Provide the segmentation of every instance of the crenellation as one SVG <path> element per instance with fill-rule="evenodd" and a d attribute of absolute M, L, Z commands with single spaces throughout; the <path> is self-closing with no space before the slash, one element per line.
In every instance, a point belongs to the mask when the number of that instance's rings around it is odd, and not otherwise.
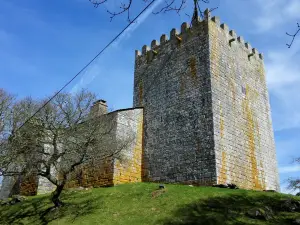
<path fill-rule="evenodd" d="M 234 30 L 230 30 L 229 33 L 230 36 L 234 38 L 237 38 L 236 32 Z"/>
<path fill-rule="evenodd" d="M 252 48 L 252 52 L 255 56 L 255 57 L 259 58 L 259 53 L 256 48 Z"/>
<path fill-rule="evenodd" d="M 168 37 L 166 34 L 162 34 L 160 38 L 160 43 L 154 39 L 151 43 L 151 48 L 144 46 L 142 50 L 142 56 L 146 56 L 147 58 L 146 62 L 152 61 L 153 55 L 159 55 L 159 50 L 163 45 L 167 44 L 169 40 L 174 43 L 175 40 L 179 44 L 183 43 L 188 42 L 190 38 L 193 38 L 195 34 L 199 35 L 200 34 L 205 34 L 209 32 L 206 28 L 207 20 L 200 21 L 196 26 L 190 27 L 187 22 L 183 22 L 181 26 L 181 30 L 180 34 L 176 28 L 171 29 L 170 33 L 170 40 Z M 209 19 L 216 24 L 216 27 L 220 27 L 225 33 L 228 40 L 229 45 L 236 41 L 244 45 L 245 49 L 250 50 L 250 58 L 252 55 L 252 48 L 250 44 L 244 40 L 242 36 L 238 36 L 234 30 L 229 30 L 228 24 L 222 23 L 220 26 L 220 21 L 219 17 L 215 16 Z M 253 53 L 253 56 L 258 55 L 259 56 L 254 58 L 260 58 L 258 52 L 257 54 Z M 152 49 L 156 50 L 151 53 Z M 175 46 L 172 43 L 172 47 Z M 139 54 L 135 56 L 140 56 Z M 146 52 L 145 49 L 146 48 Z"/>
<path fill-rule="evenodd" d="M 157 40 L 153 40 L 151 43 L 151 49 L 153 49 L 157 47 L 158 45 L 159 47 L 159 44 Z"/>
<path fill-rule="evenodd" d="M 150 50 L 149 46 L 145 45 L 142 47 L 142 55 L 146 55 L 149 50 Z"/>
<path fill-rule="evenodd" d="M 229 33 L 229 28 L 227 24 L 223 23 L 219 26 L 226 32 L 224 33 Z"/>
<path fill-rule="evenodd" d="M 259 57 L 261 60 L 265 60 L 264 59 L 263 53 L 259 53 Z"/>
<path fill-rule="evenodd" d="M 135 58 L 138 58 L 136 57 L 141 56 L 141 52 L 139 50 L 135 50 Z"/>
<path fill-rule="evenodd" d="M 163 44 L 167 42 L 168 40 L 168 36 L 166 34 L 162 34 L 160 38 L 160 43 Z"/>
<path fill-rule="evenodd" d="M 182 23 L 181 28 L 181 34 L 182 34 L 186 33 L 189 27 L 189 24 L 187 22 L 183 22 L 185 23 Z"/>
<path fill-rule="evenodd" d="M 217 26 L 220 26 L 220 18 L 216 16 L 212 17 L 211 20 L 215 23 L 216 23 Z"/>
<path fill-rule="evenodd" d="M 238 39 L 237 37 L 238 42 L 242 43 L 241 44 L 245 45 L 245 42 L 243 37 L 242 36 L 238 36 Z"/>
<path fill-rule="evenodd" d="M 173 28 L 170 32 L 170 40 L 172 41 L 173 40 L 177 40 L 178 32 L 176 28 Z"/>
<path fill-rule="evenodd" d="M 211 15 L 210 9 L 208 8 L 206 8 L 204 12 L 204 20 L 208 20 L 207 21 L 210 19 Z"/>
<path fill-rule="evenodd" d="M 252 50 L 251 44 L 249 42 L 245 42 L 245 46 L 248 50 Z"/>
<path fill-rule="evenodd" d="M 220 25 L 219 26 L 220 20 L 218 17 L 215 16 L 211 18 L 211 22 L 212 21 L 218 26 L 226 33 L 228 33 L 228 35 L 224 35 L 228 38 L 228 42 L 231 47 L 231 44 L 236 41 L 242 44 L 245 48 L 245 49 L 250 50 L 249 54 L 248 56 L 250 57 L 255 56 L 255 58 L 263 59 L 263 57 L 260 57 L 256 49 L 255 52 L 252 52 L 252 48 L 250 44 L 251 43 L 246 42 L 242 36 L 238 36 L 236 32 L 233 30 L 229 30 L 229 28 L 227 24 L 223 23 Z"/>

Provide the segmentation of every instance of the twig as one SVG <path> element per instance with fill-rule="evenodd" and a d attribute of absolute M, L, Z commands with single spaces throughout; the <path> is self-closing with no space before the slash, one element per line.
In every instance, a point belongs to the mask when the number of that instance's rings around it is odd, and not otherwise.
<path fill-rule="evenodd" d="M 130 15 L 130 9 L 132 2 L 132 0 L 129 0 L 128 4 L 127 5 L 123 3 L 121 3 L 121 7 L 120 5 L 121 11 L 117 12 L 112 12 L 108 10 L 106 11 L 111 15 L 110 20 L 111 22 L 115 16 L 122 14 L 127 11 L 127 18 L 128 22 L 131 22 Z"/>
<path fill-rule="evenodd" d="M 178 6 L 173 6 L 175 2 L 175 0 L 172 0 L 168 2 L 169 1 L 165 0 L 165 6 L 160 9 L 160 11 L 154 12 L 152 13 L 154 14 L 158 14 L 162 12 L 165 13 L 169 11 L 176 11 L 176 13 L 178 13 L 183 9 L 184 9 L 186 2 L 186 0 L 181 0 L 181 2 L 179 6 L 177 7 Z"/>
<path fill-rule="evenodd" d="M 287 35 L 291 37 L 292 37 L 292 39 L 290 43 L 291 44 L 286 44 L 288 47 L 289 49 L 291 47 L 296 37 L 300 31 L 300 24 L 298 23 L 297 22 L 297 27 L 298 27 L 297 31 L 293 34 L 289 34 L 287 31 L 286 34 Z"/>
<path fill-rule="evenodd" d="M 96 8 L 100 7 L 98 6 L 100 5 L 108 1 L 106 0 L 100 0 L 102 1 L 94 0 L 89 0 L 94 6 Z"/>

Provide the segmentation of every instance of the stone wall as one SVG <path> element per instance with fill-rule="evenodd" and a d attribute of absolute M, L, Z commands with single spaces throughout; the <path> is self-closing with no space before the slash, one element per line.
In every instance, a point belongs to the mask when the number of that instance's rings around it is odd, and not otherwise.
<path fill-rule="evenodd" d="M 127 141 L 128 143 L 127 145 L 122 151 L 119 159 L 115 157 L 114 164 L 114 171 L 113 182 L 115 185 L 118 184 L 134 182 L 142 182 L 142 161 L 143 139 L 143 109 L 139 109 L 137 108 L 118 112 L 118 118 L 116 134 L 117 139 L 121 139 L 121 143 L 123 142 L 125 145 Z"/>
<path fill-rule="evenodd" d="M 33 196 L 37 194 L 38 184 L 38 176 L 33 174 L 30 175 L 26 177 L 21 177 L 22 180 L 19 183 L 19 190 L 15 193 L 18 194 L 26 196 Z"/>
<path fill-rule="evenodd" d="M 68 177 L 68 181 L 65 188 L 88 187 L 99 187 L 112 186 L 118 184 L 132 182 L 141 182 L 142 147 L 143 127 L 143 109 L 135 108 L 137 109 L 129 109 L 116 111 L 99 117 L 99 123 L 102 123 L 106 128 L 111 125 L 110 133 L 103 137 L 103 144 L 99 150 L 100 151 L 106 151 L 105 147 L 113 148 L 113 152 L 119 152 L 113 157 L 107 157 L 107 154 L 102 157 L 100 153 L 98 158 L 93 158 L 88 162 L 80 166 Z M 45 193 L 54 191 L 55 186 L 49 182 L 46 178 L 40 177 L 39 184 L 38 193 Z M 52 170 L 52 174 L 56 174 L 56 170 Z"/>
<path fill-rule="evenodd" d="M 207 23 L 201 22 L 190 29 L 186 23 L 182 23 L 180 35 L 174 28 L 170 33 L 170 41 L 165 34 L 160 37 L 160 46 L 154 39 L 151 44 L 151 48 L 144 46 L 141 54 L 136 51 L 134 87 L 134 107 L 144 107 L 144 143 L 143 166 L 143 181 L 192 183 L 208 185 L 216 182 L 215 152 L 214 154 L 211 91 L 209 68 L 209 44 Z"/>
<path fill-rule="evenodd" d="M 21 175 L 11 176 L 4 176 L 2 182 L 0 190 L 0 199 L 5 199 L 12 196 L 12 195 L 16 195 L 20 194 L 21 195 L 32 196 L 37 194 L 37 192 L 38 176 L 37 176 L 33 174 L 32 175 L 26 176 L 27 177 Z"/>
<path fill-rule="evenodd" d="M 154 39 L 151 44 L 151 48 L 144 46 L 141 53 L 136 51 L 134 87 L 134 106 L 144 107 L 144 135 L 143 180 L 148 181 L 173 182 L 207 184 L 216 183 L 235 183 L 243 188 L 256 189 L 270 189 L 279 190 L 276 155 L 268 94 L 266 83 L 262 54 L 251 48 L 250 44 L 244 42 L 242 37 L 237 37 L 234 31 L 230 31 L 226 25 L 220 25 L 219 19 L 215 17 L 211 19 L 208 10 L 205 10 L 205 21 L 194 22 L 192 29 L 184 22 L 181 27 L 181 33 L 177 34 L 175 28 L 170 32 L 170 40 L 163 34 L 160 39 L 160 44 Z"/>
<path fill-rule="evenodd" d="M 262 54 L 259 54 L 256 49 L 252 48 L 250 44 L 244 41 L 242 37 L 238 37 L 234 31 L 230 31 L 226 24 L 220 25 L 220 20 L 215 16 L 209 23 L 210 70 L 211 74 L 212 96 L 214 127 L 214 134 L 217 172 L 217 183 L 234 183 L 243 188 L 260 190 L 265 189 L 279 190 L 276 154 L 274 140 L 271 118 L 270 107 Z"/>
<path fill-rule="evenodd" d="M 87 162 L 77 167 L 75 171 L 68 177 L 68 182 L 65 188 L 88 187 L 98 187 L 113 186 L 113 170 L 114 160 L 112 157 L 108 157 L 107 153 L 110 152 L 115 151 L 116 134 L 118 114 L 119 113 L 113 112 L 108 114 L 96 114 L 96 117 L 98 117 L 98 121 L 101 125 L 99 128 L 103 134 L 101 138 L 102 143 L 99 147 L 98 152 L 94 154 L 92 158 Z"/>

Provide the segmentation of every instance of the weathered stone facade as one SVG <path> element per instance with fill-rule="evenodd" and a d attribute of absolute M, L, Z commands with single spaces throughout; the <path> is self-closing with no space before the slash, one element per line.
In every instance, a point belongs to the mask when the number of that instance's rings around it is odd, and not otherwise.
<path fill-rule="evenodd" d="M 266 81 L 262 54 L 259 54 L 256 49 L 251 47 L 250 43 L 245 43 L 242 37 L 237 37 L 234 31 L 229 31 L 228 27 L 224 24 L 220 26 L 219 19 L 215 17 L 208 22 L 210 41 L 210 65 L 212 94 L 214 129 L 214 137 L 218 183 L 236 183 L 245 188 L 252 189 L 266 189 L 279 190 L 276 154 L 271 118 L 270 107 Z"/>
<path fill-rule="evenodd" d="M 121 143 L 126 147 L 120 146 L 116 148 L 122 149 L 118 157 L 111 157 L 100 160 L 96 158 L 78 167 L 75 172 L 70 175 L 66 188 L 85 187 L 95 187 L 112 186 L 117 184 L 135 182 L 141 182 L 142 147 L 143 119 L 143 109 L 139 108 L 127 109 L 115 111 L 107 114 L 101 109 L 101 115 L 99 118 L 99 123 L 106 124 L 111 127 L 111 131 L 105 138 L 104 142 L 109 142 L 107 146 L 116 147 L 109 143 Z M 46 193 L 54 190 L 55 186 L 45 178 L 39 177 L 38 193 Z M 57 174 L 53 168 L 52 174 Z M 96 110 L 92 110 L 93 115 Z"/>
<path fill-rule="evenodd" d="M 174 28 L 170 33 L 170 40 L 165 34 L 160 37 L 160 44 L 153 40 L 150 48 L 145 45 L 142 49 L 142 54 L 137 50 L 135 60 L 133 108 L 107 113 L 107 106 L 105 101 L 101 100 L 97 101 L 91 110 L 91 117 L 100 116 L 100 123 L 115 123 L 113 131 L 109 137 L 111 143 L 117 143 L 117 139 L 134 134 L 131 142 L 122 152 L 122 157 L 107 158 L 103 161 L 93 160 L 80 167 L 72 174 L 66 187 L 70 188 L 79 186 L 86 187 L 110 186 L 122 183 L 148 181 L 176 183 L 191 183 L 201 185 L 207 185 L 225 183 L 234 183 L 242 188 L 259 190 L 270 189 L 280 191 L 276 155 L 268 94 L 262 54 L 260 54 L 233 31 L 228 28 L 226 24 L 221 24 L 217 17 L 210 18 L 209 11 L 206 9 L 204 21 L 193 21 L 192 28 L 186 23 L 182 23 L 180 35 Z M 39 177 L 38 193 L 43 193 L 51 191 L 55 188 L 45 178 Z M 6 182 L 5 193 L 10 192 Z M 32 192 L 32 186 L 28 186 L 28 191 Z"/>
<path fill-rule="evenodd" d="M 143 165 L 143 179 L 150 181 L 189 183 L 205 185 L 216 183 L 235 183 L 243 188 L 260 190 L 265 189 L 279 190 L 276 155 L 268 95 L 265 78 L 263 56 L 246 43 L 224 24 L 220 25 L 219 19 L 215 17 L 211 18 L 207 9 L 204 21 L 194 21 L 191 29 L 186 23 L 182 23 L 180 35 L 174 28 L 170 34 L 170 41 L 165 34 L 161 36 L 159 45 L 154 39 L 151 44 L 151 48 L 144 46 L 141 54 L 136 50 L 134 89 L 134 107 L 144 107 L 144 142 Z"/>

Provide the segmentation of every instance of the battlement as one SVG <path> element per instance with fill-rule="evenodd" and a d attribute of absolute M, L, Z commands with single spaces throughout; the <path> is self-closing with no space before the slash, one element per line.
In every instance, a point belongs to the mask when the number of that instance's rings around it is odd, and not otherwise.
<path fill-rule="evenodd" d="M 187 22 L 182 23 L 181 27 L 180 32 L 175 28 L 171 29 L 169 37 L 167 34 L 162 34 L 160 38 L 159 42 L 156 40 L 152 40 L 152 41 L 150 45 L 151 46 L 145 45 L 142 47 L 142 51 L 136 50 L 135 53 L 135 59 L 139 59 L 143 57 L 149 57 L 149 55 L 153 57 L 154 56 L 159 54 L 159 50 L 165 46 L 171 43 L 174 44 L 179 44 L 187 42 L 190 36 L 193 36 L 193 30 L 199 29 L 199 27 L 203 27 L 205 23 L 204 19 L 203 21 L 198 20 L 197 23 L 194 23 L 192 28 Z"/>
<path fill-rule="evenodd" d="M 227 24 L 223 23 L 221 24 L 219 17 L 216 16 L 212 17 L 209 9 L 204 10 L 204 20 L 197 19 L 197 21 L 193 21 L 191 25 L 186 22 L 182 23 L 180 30 L 180 34 L 176 28 L 171 29 L 170 34 L 170 39 L 166 34 L 162 34 L 160 38 L 160 43 L 156 40 L 152 41 L 150 46 L 144 45 L 141 52 L 138 50 L 135 51 L 135 60 L 140 59 L 144 57 L 147 58 L 147 61 L 152 60 L 155 56 L 160 54 L 160 49 L 169 44 L 178 44 L 178 46 L 187 42 L 197 34 L 202 31 L 209 35 L 210 30 L 208 28 L 208 24 L 211 22 L 217 26 L 217 28 L 223 30 L 223 31 L 228 39 L 228 43 L 231 47 L 235 43 L 243 46 L 248 52 L 248 60 L 254 56 L 254 58 L 263 60 L 263 54 L 258 52 L 256 48 L 252 48 L 251 44 L 244 40 L 242 36 L 238 36 L 234 30 L 230 30 Z"/>

